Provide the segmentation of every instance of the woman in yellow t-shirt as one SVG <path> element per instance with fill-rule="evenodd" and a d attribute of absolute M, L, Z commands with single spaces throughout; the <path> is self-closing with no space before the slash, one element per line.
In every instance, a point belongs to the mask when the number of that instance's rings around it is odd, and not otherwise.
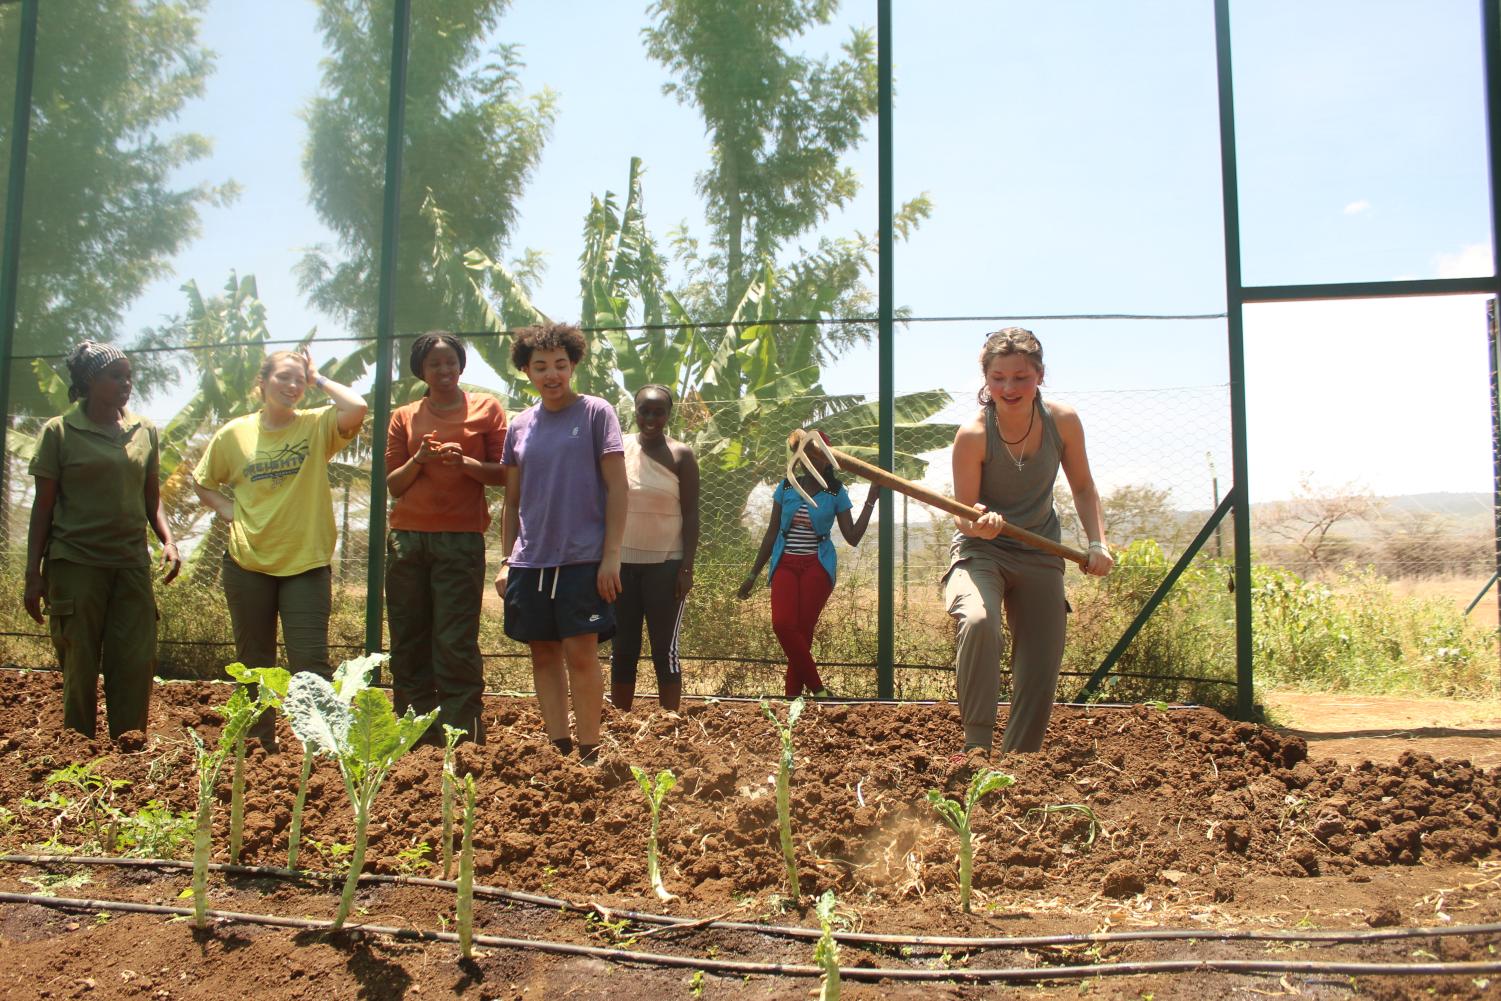
<path fill-rule="evenodd" d="M 279 617 L 289 670 L 329 675 L 327 632 L 331 603 L 330 563 L 336 537 L 327 464 L 360 429 L 367 410 L 366 402 L 352 390 L 319 374 L 305 348 L 303 352 L 280 351 L 267 356 L 260 369 L 256 390 L 263 404 L 258 412 L 232 420 L 216 432 L 194 470 L 194 487 L 201 501 L 229 524 L 229 546 L 223 558 L 222 575 L 238 660 L 248 667 L 276 666 L 276 625 Z M 322 389 L 334 404 L 310 410 L 297 409 L 311 383 Z M 269 713 L 252 733 L 272 748 L 276 743 Z"/>

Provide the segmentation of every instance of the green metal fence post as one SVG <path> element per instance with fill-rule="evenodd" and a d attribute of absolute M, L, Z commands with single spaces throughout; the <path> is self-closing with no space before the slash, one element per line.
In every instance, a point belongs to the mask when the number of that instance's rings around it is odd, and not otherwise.
<path fill-rule="evenodd" d="M 1482 0 L 1482 43 L 1486 89 L 1488 173 L 1494 274 L 1491 291 L 1501 298 L 1501 0 Z M 1497 538 L 1496 543 L 1497 572 L 1501 575 L 1501 446 L 1493 449 L 1493 471 L 1495 478 L 1493 504 Z M 1488 326 L 1491 345 L 1493 387 L 1496 381 L 1497 349 L 1497 299 L 1493 298 L 1489 305 L 1490 313 Z M 1493 433 L 1501 441 L 1501 408 L 1497 407 L 1493 388 Z M 1501 609 L 1501 588 L 1497 590 L 1498 609 Z"/>
<path fill-rule="evenodd" d="M 1230 385 L 1232 448 L 1232 484 L 1230 492 L 1234 512 L 1235 608 L 1237 674 L 1237 713 L 1242 719 L 1252 716 L 1254 698 L 1252 660 L 1250 513 L 1248 483 L 1247 426 L 1243 322 L 1244 302 L 1241 264 L 1229 5 L 1229 0 L 1215 0 L 1215 19 L 1224 232 L 1225 276 Z"/>
<path fill-rule="evenodd" d="M 892 0 L 878 0 L 878 139 L 879 263 L 878 286 L 879 308 L 879 465 L 888 471 L 894 467 L 895 449 L 894 445 L 893 256 L 893 223 L 894 201 L 892 130 Z M 891 491 L 884 491 L 880 497 L 878 592 L 878 697 L 890 699 L 894 696 L 894 545 L 894 505 Z"/>
<path fill-rule="evenodd" d="M 386 527 L 386 500 L 384 450 L 384 434 L 389 420 L 395 316 L 395 281 L 398 257 L 400 197 L 404 136 L 404 122 L 411 5 L 410 0 L 396 0 L 394 7 L 388 118 L 377 327 L 377 352 L 372 413 L 371 493 L 368 536 L 368 570 L 366 604 L 366 652 L 383 649 L 383 618 L 384 538 Z"/>
<path fill-rule="evenodd" d="M 18 307 L 18 293 L 22 219 L 40 0 L 22 0 L 15 97 L 12 122 L 6 200 L 6 216 L 0 252 L 0 457 L 6 456 L 9 421 L 9 399 L 11 364 Z M 0 460 L 0 497 L 6 496 L 8 464 Z M 9 533 L 8 512 L 0 513 L 5 535 Z"/>

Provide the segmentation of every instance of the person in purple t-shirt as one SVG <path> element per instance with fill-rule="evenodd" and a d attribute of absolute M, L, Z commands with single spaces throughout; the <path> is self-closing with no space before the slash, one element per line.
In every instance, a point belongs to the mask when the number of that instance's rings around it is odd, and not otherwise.
<path fill-rule="evenodd" d="M 494 584 L 503 598 L 505 635 L 530 646 L 537 700 L 550 739 L 564 755 L 572 752 L 568 714 L 570 691 L 581 762 L 592 763 L 597 755 L 604 685 L 596 646 L 615 634 L 613 604 L 621 588 L 620 570 L 628 487 L 619 419 L 608 401 L 574 392 L 570 380 L 587 347 L 577 327 L 558 324 L 516 330 L 511 347 L 512 363 L 529 377 L 541 400 L 515 417 L 505 442 L 503 460 L 506 471 L 503 541 L 506 554 Z"/>

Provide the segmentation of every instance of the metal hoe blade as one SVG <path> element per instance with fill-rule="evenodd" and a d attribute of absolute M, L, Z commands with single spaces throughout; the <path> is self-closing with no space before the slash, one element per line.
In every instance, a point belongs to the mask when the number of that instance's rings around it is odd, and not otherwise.
<path fill-rule="evenodd" d="M 800 463 L 804 470 L 811 475 L 820 486 L 827 489 L 827 483 L 813 465 L 808 461 L 805 453 L 810 443 L 815 443 L 827 459 L 831 467 L 836 470 L 840 468 L 832 452 L 819 433 L 815 430 L 804 431 L 800 443 L 787 462 L 786 473 L 787 479 L 810 506 L 816 506 L 815 501 L 803 488 L 799 482 L 796 468 Z"/>

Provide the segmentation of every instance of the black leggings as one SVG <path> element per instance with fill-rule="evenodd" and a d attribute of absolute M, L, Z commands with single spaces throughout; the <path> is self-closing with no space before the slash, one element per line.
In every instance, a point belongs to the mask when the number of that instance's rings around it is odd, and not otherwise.
<path fill-rule="evenodd" d="M 616 629 L 611 658 L 611 684 L 635 685 L 642 644 L 643 618 L 650 641 L 653 662 L 659 686 L 681 678 L 678 639 L 684 603 L 676 598 L 676 585 L 681 559 L 652 564 L 626 563 L 621 566 L 621 591 L 615 602 Z"/>

